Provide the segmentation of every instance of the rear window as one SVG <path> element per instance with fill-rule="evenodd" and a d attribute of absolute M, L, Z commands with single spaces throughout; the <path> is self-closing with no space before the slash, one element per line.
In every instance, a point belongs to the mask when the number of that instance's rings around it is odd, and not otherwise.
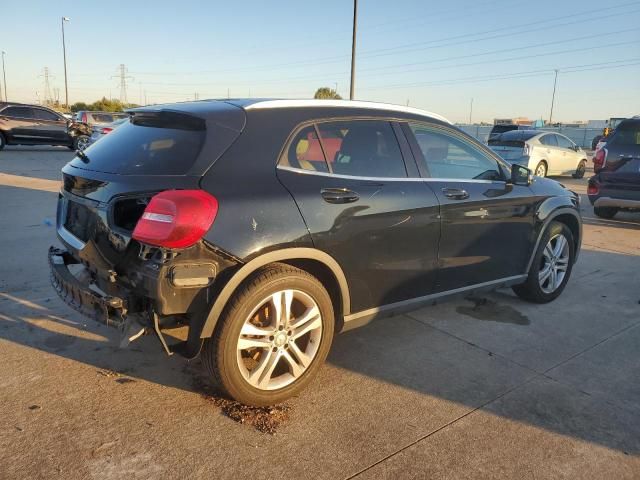
<path fill-rule="evenodd" d="M 626 122 L 620 124 L 616 129 L 612 137 L 607 142 L 609 146 L 636 146 L 640 145 L 640 122 Z"/>
<path fill-rule="evenodd" d="M 71 165 L 77 168 L 115 174 L 132 175 L 178 175 L 187 173 L 196 161 L 202 147 L 206 134 L 204 121 L 192 116 L 173 113 L 163 112 L 159 114 L 136 115 L 136 119 L 122 125 L 88 148 L 73 159 Z"/>
<path fill-rule="evenodd" d="M 493 138 L 488 141 L 488 144 L 491 146 L 524 147 L 524 142 L 530 139 L 540 132 L 532 132 L 515 130 L 511 130 L 500 134 Z"/>
<path fill-rule="evenodd" d="M 509 131 L 517 130 L 519 126 L 515 125 L 497 125 L 492 128 L 491 133 L 492 134 L 497 134 Z"/>
<path fill-rule="evenodd" d="M 110 114 L 105 114 L 91 113 L 91 118 L 94 123 L 112 123 L 114 120 L 114 116 Z"/>

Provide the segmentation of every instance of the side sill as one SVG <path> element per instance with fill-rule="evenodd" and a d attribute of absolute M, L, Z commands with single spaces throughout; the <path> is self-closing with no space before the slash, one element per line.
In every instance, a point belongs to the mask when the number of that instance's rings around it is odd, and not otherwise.
<path fill-rule="evenodd" d="M 527 274 L 523 274 L 472 285 L 468 286 L 415 298 L 395 303 L 369 309 L 351 314 L 344 317 L 344 326 L 341 333 L 366 325 L 376 318 L 381 318 L 414 310 L 433 303 L 434 301 L 443 299 L 463 293 L 482 291 L 487 291 L 510 286 L 522 283 L 527 280 Z"/>

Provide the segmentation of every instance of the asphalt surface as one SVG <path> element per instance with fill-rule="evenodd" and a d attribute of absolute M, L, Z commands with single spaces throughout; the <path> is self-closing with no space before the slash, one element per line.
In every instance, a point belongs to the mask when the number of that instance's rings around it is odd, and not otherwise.
<path fill-rule="evenodd" d="M 212 395 L 200 363 L 165 357 L 155 337 L 144 337 L 126 350 L 116 348 L 117 333 L 86 320 L 58 300 L 50 285 L 45 251 L 55 241 L 54 220 L 60 168 L 73 156 L 66 148 L 7 148 L 0 153 L 0 244 L 3 248 L 0 282 L 0 478 L 120 479 L 125 478 L 543 478 L 640 478 L 640 215 L 623 214 L 611 221 L 596 220 L 585 197 L 583 204 L 584 226 L 583 250 L 566 290 L 556 302 L 541 306 L 521 302 L 509 290 L 457 300 L 380 321 L 337 337 L 328 361 L 308 390 L 288 403 L 285 411 L 262 411 L 260 415 L 274 415 L 275 434 L 263 433 L 254 427 L 250 414 L 235 416 L 229 406 Z M 563 178 L 562 182 L 584 195 L 586 181 Z"/>

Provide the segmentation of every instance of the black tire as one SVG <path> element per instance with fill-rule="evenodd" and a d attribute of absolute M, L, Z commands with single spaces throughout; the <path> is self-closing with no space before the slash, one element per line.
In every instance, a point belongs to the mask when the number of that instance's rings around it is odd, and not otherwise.
<path fill-rule="evenodd" d="M 601 218 L 606 219 L 611 219 L 618 213 L 619 209 L 620 208 L 614 207 L 594 207 L 594 211 L 595 215 Z"/>
<path fill-rule="evenodd" d="M 522 299 L 535 303 L 547 303 L 552 301 L 560 295 L 564 289 L 570 277 L 575 257 L 575 245 L 572 232 L 568 226 L 560 222 L 552 221 L 543 234 L 532 262 L 526 282 L 512 287 L 513 291 Z M 559 234 L 562 234 L 568 240 L 569 255 L 569 259 L 566 271 L 561 283 L 553 292 L 549 293 L 543 291 L 539 279 L 539 275 L 543 260 L 544 250 L 551 239 Z"/>
<path fill-rule="evenodd" d="M 0 150 L 2 150 L 6 144 L 6 141 L 3 134 L 1 132 L 0 135 Z"/>
<path fill-rule="evenodd" d="M 89 136 L 85 135 L 78 135 L 73 139 L 73 143 L 72 148 L 74 151 L 78 151 L 79 147 L 82 143 L 83 142 L 88 142 L 89 140 Z"/>
<path fill-rule="evenodd" d="M 582 160 L 579 164 L 576 170 L 571 176 L 575 179 L 580 179 L 584 177 L 586 169 L 586 160 Z"/>
<path fill-rule="evenodd" d="M 300 393 L 314 377 L 325 360 L 332 343 L 335 322 L 333 307 L 330 296 L 320 282 L 307 272 L 285 264 L 274 264 L 260 270 L 254 274 L 241 285 L 230 300 L 219 320 L 213 336 L 205 341 L 202 352 L 202 360 L 208 372 L 228 396 L 246 405 L 260 406 L 274 405 Z M 238 355 L 237 346 L 241 330 L 246 320 L 252 313 L 269 295 L 285 289 L 291 289 L 303 292 L 311 297 L 320 311 L 322 326 L 319 346 L 313 360 L 299 378 L 282 388 L 271 390 L 257 388 L 245 379 L 238 365 Z"/>
<path fill-rule="evenodd" d="M 548 170 L 547 163 L 544 161 L 540 161 L 536 167 L 534 171 L 534 175 L 537 175 L 539 170 L 543 170 L 543 175 L 539 175 L 537 176 L 546 177 L 547 175 Z"/>

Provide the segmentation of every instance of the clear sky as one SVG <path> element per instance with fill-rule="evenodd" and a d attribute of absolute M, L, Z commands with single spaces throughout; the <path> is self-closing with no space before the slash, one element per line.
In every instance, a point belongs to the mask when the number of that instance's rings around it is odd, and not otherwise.
<path fill-rule="evenodd" d="M 9 100 L 32 102 L 44 97 L 43 67 L 49 67 L 52 96 L 58 88 L 61 101 L 65 97 L 60 21 L 63 15 L 72 19 L 65 25 L 70 103 L 120 95 L 119 64 L 126 64 L 128 101 L 156 103 L 220 97 L 269 97 L 310 98 L 319 86 L 337 87 L 342 97 L 348 97 L 353 4 L 351 0 L 297 1 L 139 1 L 75 2 L 59 0 L 35 1 L 4 0 L 1 9 L 0 49 L 5 50 Z M 491 121 L 496 117 L 526 116 L 548 119 L 555 69 L 559 69 L 554 120 L 571 121 L 640 114 L 640 0 L 450 0 L 443 2 L 421 0 L 359 1 L 356 77 L 356 99 L 408 104 L 440 113 L 455 121 L 468 120 L 473 97 L 473 121 Z"/>

